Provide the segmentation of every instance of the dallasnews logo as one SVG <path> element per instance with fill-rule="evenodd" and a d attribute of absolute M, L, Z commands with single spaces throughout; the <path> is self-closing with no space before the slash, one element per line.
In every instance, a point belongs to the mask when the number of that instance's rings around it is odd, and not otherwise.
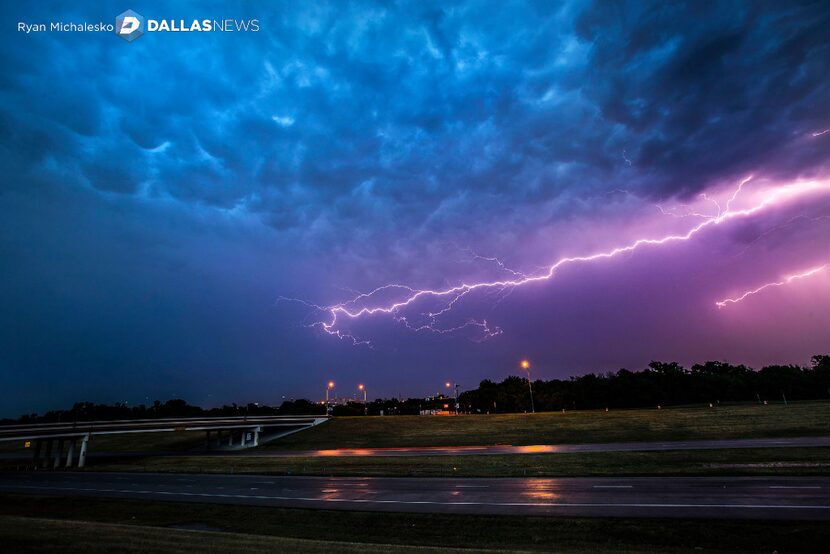
<path fill-rule="evenodd" d="M 258 19 L 194 19 L 190 20 L 182 19 L 146 19 L 133 10 L 127 10 L 116 17 L 115 33 L 129 43 L 138 38 L 146 32 L 258 32 L 260 28 Z"/>
<path fill-rule="evenodd" d="M 101 32 L 114 33 L 128 42 L 132 42 L 146 33 L 165 32 L 256 32 L 260 31 L 260 19 L 211 18 L 193 19 L 146 19 L 140 14 L 132 10 L 128 10 L 115 17 L 115 25 L 101 21 L 56 21 L 32 23 L 24 21 L 17 21 L 17 31 L 27 35 L 54 32 L 68 33 L 85 32 Z"/>

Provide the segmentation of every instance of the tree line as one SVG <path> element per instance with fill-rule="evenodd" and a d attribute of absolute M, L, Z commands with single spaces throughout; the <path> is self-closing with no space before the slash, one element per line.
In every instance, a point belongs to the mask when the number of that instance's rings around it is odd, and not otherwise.
<path fill-rule="evenodd" d="M 690 404 L 752 401 L 756 402 L 825 399 L 830 398 L 830 355 L 812 356 L 810 366 L 786 365 L 772 365 L 756 370 L 746 366 L 712 361 L 686 368 L 675 362 L 652 362 L 642 371 L 620 370 L 603 374 L 593 373 L 562 380 L 536 380 L 529 384 L 525 377 L 511 376 L 498 383 L 488 380 L 481 381 L 478 388 L 462 392 L 459 397 L 460 411 L 466 413 L 517 413 L 531 411 L 530 387 L 533 393 L 535 411 L 554 411 L 580 409 L 635 408 Z M 163 402 L 156 400 L 152 405 L 102 404 L 78 401 L 70 410 L 55 410 L 40 414 L 26 414 L 16 420 L 2 419 L 0 424 L 85 421 L 177 417 L 282 415 L 321 415 L 326 413 L 325 405 L 305 399 L 287 400 L 276 406 L 254 403 L 243 405 L 233 404 L 207 409 L 191 405 L 181 398 Z M 367 403 L 351 402 L 334 406 L 333 415 L 415 415 L 422 410 L 439 410 L 454 411 L 455 399 L 442 395 L 432 397 L 403 399 L 377 399 Z"/>
<path fill-rule="evenodd" d="M 325 413 L 325 406 L 303 399 L 285 401 L 278 407 L 255 403 L 244 405 L 233 404 L 207 409 L 192 405 L 182 399 L 172 399 L 165 402 L 157 400 L 150 406 L 142 404 L 131 406 L 125 403 L 101 404 L 90 402 L 77 402 L 69 410 L 54 410 L 39 414 L 35 413 L 22 415 L 18 420 L 2 419 L 0 424 L 21 423 L 43 423 L 145 419 L 184 417 L 213 417 L 283 415 L 316 415 Z"/>
<path fill-rule="evenodd" d="M 653 361 L 642 371 L 621 370 L 602 374 L 593 373 L 564 380 L 536 380 L 531 383 L 536 411 L 558 411 L 564 409 L 591 409 L 653 407 L 672 405 L 749 401 L 755 402 L 824 399 L 830 398 L 830 355 L 812 356 L 810 367 L 794 365 L 770 365 L 758 370 L 742 365 L 734 365 L 724 362 L 709 362 L 694 365 L 688 369 L 675 362 L 668 363 Z M 477 389 L 466 391 L 459 396 L 463 410 L 475 412 L 522 412 L 531 410 L 530 392 L 527 378 L 511 376 L 498 383 L 487 380 L 482 381 Z"/>

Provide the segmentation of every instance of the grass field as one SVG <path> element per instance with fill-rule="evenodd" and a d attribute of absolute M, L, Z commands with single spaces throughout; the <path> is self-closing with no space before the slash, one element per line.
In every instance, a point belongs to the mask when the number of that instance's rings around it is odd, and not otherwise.
<path fill-rule="evenodd" d="M 33 552 L 56 551 L 74 553 L 103 553 L 120 552 L 133 553 L 206 552 L 211 553 L 242 552 L 255 553 L 288 552 L 318 554 L 333 552 L 356 553 L 382 553 L 390 551 L 389 545 L 310 540 L 247 534 L 104 523 L 0 516 L 0 538 L 9 552 Z M 395 550 L 406 553 L 436 553 L 448 551 L 441 548 L 394 546 Z"/>
<path fill-rule="evenodd" d="M 0 500 L 0 544 L 5 552 L 55 551 L 68 552 L 154 552 L 165 551 L 218 552 L 234 551 L 349 552 L 417 552 L 450 551 L 455 548 L 513 551 L 550 551 L 579 553 L 642 552 L 674 554 L 684 552 L 818 552 L 830 542 L 830 527 L 826 523 L 680 520 L 556 518 L 513 516 L 412 514 L 311 510 L 186 503 L 1 495 Z"/>
<path fill-rule="evenodd" d="M 707 439 L 781 437 L 828 435 L 830 418 L 830 401 L 764 405 L 746 404 L 714 408 L 702 407 L 599 411 L 572 411 L 564 413 L 513 414 L 450 416 L 338 417 L 324 424 L 265 445 L 265 449 L 318 449 L 376 447 L 478 445 L 508 444 L 515 445 L 620 442 Z"/>
<path fill-rule="evenodd" d="M 127 458 L 120 461 L 106 460 L 90 464 L 89 471 L 134 471 L 204 473 L 243 473 L 283 475 L 362 476 L 452 477 L 542 477 L 666 475 L 682 476 L 729 475 L 830 475 L 830 448 L 809 448 L 726 449 L 712 450 L 497 455 L 393 457 L 286 457 L 207 456 Z"/>

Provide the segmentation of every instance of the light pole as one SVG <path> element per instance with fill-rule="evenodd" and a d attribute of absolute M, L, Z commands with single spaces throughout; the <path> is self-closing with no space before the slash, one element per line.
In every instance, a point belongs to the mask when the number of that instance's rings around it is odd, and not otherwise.
<path fill-rule="evenodd" d="M 329 381 L 326 390 L 326 413 L 327 415 L 331 414 L 332 410 L 329 401 L 329 391 L 334 389 L 335 384 L 333 381 Z"/>
<path fill-rule="evenodd" d="M 363 392 L 364 414 L 364 415 L 368 415 L 367 394 L 367 392 L 364 385 L 359 383 L 358 387 L 359 391 Z"/>
<path fill-rule="evenodd" d="M 455 412 L 457 416 L 459 412 L 458 393 L 459 385 L 455 382 L 454 387 Z M 454 384 L 450 382 L 446 382 L 445 385 L 447 388 L 451 388 Z"/>
<path fill-rule="evenodd" d="M 535 413 L 535 409 L 534 405 L 532 389 L 532 384 L 530 368 L 530 362 L 526 359 L 521 361 L 520 365 L 523 370 L 527 373 L 528 377 L 528 383 L 530 396 L 531 410 L 532 413 Z"/>

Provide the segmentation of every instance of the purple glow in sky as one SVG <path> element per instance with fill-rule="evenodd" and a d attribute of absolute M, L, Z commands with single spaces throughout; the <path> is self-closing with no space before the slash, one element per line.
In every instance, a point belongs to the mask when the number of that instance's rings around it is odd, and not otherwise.
<path fill-rule="evenodd" d="M 657 205 L 661 215 L 699 220 L 683 232 L 671 231 L 663 235 L 641 237 L 621 246 L 610 246 L 595 253 L 562 257 L 551 263 L 542 271 L 525 273 L 508 268 L 500 258 L 475 256 L 476 259 L 493 262 L 502 274 L 487 280 L 464 280 L 449 287 L 433 289 L 420 289 L 404 284 L 386 284 L 331 306 L 317 306 L 301 300 L 291 299 L 323 313 L 324 319 L 308 323 L 309 327 L 316 327 L 328 334 L 358 344 L 371 346 L 371 341 L 357 337 L 348 330 L 350 321 L 384 315 L 412 330 L 444 334 L 459 332 L 472 328 L 478 331 L 482 340 L 500 335 L 503 330 L 484 319 L 453 318 L 454 311 L 461 311 L 460 304 L 476 293 L 493 291 L 502 296 L 512 289 L 552 280 L 560 269 L 571 264 L 585 264 L 623 255 L 645 247 L 669 246 L 673 243 L 691 240 L 699 233 L 711 227 L 728 224 L 732 219 L 761 216 L 764 211 L 782 208 L 805 197 L 830 195 L 830 180 L 798 182 L 763 188 L 753 193 L 745 192 L 744 187 L 754 179 L 750 176 L 741 180 L 725 200 L 720 200 L 712 193 L 699 194 L 704 206 L 683 206 L 685 212 L 679 216 L 676 210 L 668 211 Z M 785 277 L 782 281 L 766 284 L 737 298 L 715 302 L 718 307 L 738 302 L 771 286 L 782 286 L 822 271 L 827 264 L 803 272 Z M 743 207 L 738 206 L 745 197 L 755 198 Z M 707 207 L 716 211 L 707 215 L 703 210 Z"/>

